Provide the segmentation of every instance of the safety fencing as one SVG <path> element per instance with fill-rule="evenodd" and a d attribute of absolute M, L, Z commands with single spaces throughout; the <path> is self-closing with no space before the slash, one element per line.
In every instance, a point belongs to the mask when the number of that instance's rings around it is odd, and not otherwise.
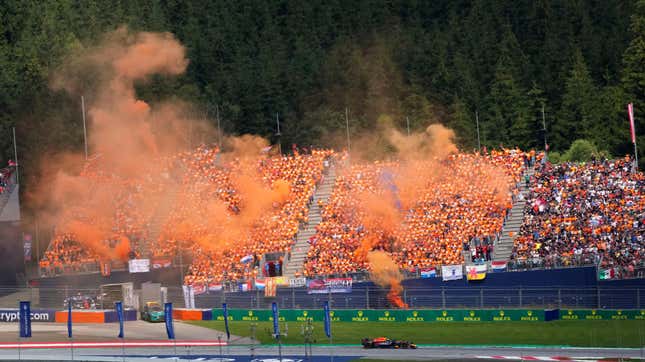
<path fill-rule="evenodd" d="M 498 309 L 526 308 L 549 309 L 578 309 L 587 308 L 610 309 L 639 309 L 645 307 L 645 288 L 607 288 L 599 287 L 591 288 L 557 287 L 548 288 L 540 287 L 495 288 L 474 287 L 462 288 L 409 288 L 402 289 L 401 298 L 411 308 L 460 309 L 474 308 L 479 309 L 493 308 Z M 196 308 L 206 308 L 219 305 L 226 301 L 230 307 L 244 309 L 261 309 L 269 307 L 274 300 L 282 309 L 319 309 L 327 300 L 334 309 L 386 309 L 391 307 L 387 297 L 387 290 L 381 288 L 366 286 L 354 286 L 350 293 L 309 294 L 306 288 L 279 288 L 275 298 L 266 298 L 263 291 L 235 292 L 218 292 L 196 296 Z"/>
<path fill-rule="evenodd" d="M 450 287 L 427 288 L 405 287 L 401 294 L 401 298 L 410 308 L 451 309 L 550 309 L 638 309 L 645 308 L 645 288 L 623 287 L 605 287 L 583 288 L 554 286 L 549 288 L 541 287 L 496 288 L 474 287 Z M 335 309 L 387 309 L 391 307 L 387 297 L 387 289 L 358 284 L 348 293 L 308 294 L 307 288 L 278 288 L 276 297 L 265 297 L 264 291 L 258 290 L 243 292 L 209 292 L 195 297 L 195 307 L 207 309 L 219 306 L 226 301 L 231 308 L 248 309 L 268 309 L 274 300 L 281 309 L 320 309 L 326 300 Z M 75 310 L 95 310 L 110 309 L 114 307 L 113 302 L 97 288 L 76 289 L 68 287 L 49 288 L 0 288 L 0 308 L 12 309 L 17 307 L 19 301 L 30 301 L 35 309 L 43 309 L 64 310 L 69 302 Z M 181 287 L 168 287 L 167 300 L 178 307 L 185 307 L 185 300 Z"/>

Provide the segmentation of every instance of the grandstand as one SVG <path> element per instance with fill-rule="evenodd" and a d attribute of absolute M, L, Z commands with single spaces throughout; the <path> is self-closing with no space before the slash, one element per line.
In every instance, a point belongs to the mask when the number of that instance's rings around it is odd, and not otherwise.
<path fill-rule="evenodd" d="M 183 284 L 194 287 L 196 294 L 254 290 L 262 290 L 267 279 L 283 276 L 279 283 L 292 286 L 296 279 L 352 278 L 356 283 L 369 278 L 370 266 L 360 251 L 365 239 L 376 237 L 372 249 L 385 251 L 408 278 L 418 278 L 423 275 L 442 276 L 441 266 L 459 265 L 468 272 L 469 265 L 482 265 L 490 272 L 494 261 L 505 270 L 519 270 L 591 265 L 614 279 L 643 277 L 643 232 L 645 228 L 644 176 L 628 167 L 631 160 L 597 161 L 586 164 L 553 165 L 542 159 L 542 154 L 511 149 L 496 150 L 483 154 L 458 153 L 441 160 L 347 163 L 346 155 L 328 150 L 315 150 L 288 155 L 256 158 L 250 165 L 239 159 L 226 159 L 218 148 L 201 147 L 161 161 L 147 169 L 138 180 L 122 180 L 101 170 L 99 161 L 90 161 L 83 172 L 90 181 L 107 185 L 114 192 L 115 214 L 113 220 L 95 220 L 89 222 L 111 222 L 109 238 L 102 241 L 109 250 L 118 249 L 121 238 L 129 239 L 131 248 L 118 258 L 110 260 L 107 275 L 104 270 L 105 258 L 69 233 L 57 233 L 40 263 L 42 277 L 102 271 L 107 278 L 110 273 L 126 269 L 128 260 L 148 259 L 153 268 L 180 266 Z M 363 221 L 369 211 L 358 196 L 365 194 L 392 201 L 402 221 L 387 232 L 370 229 Z M 240 186 L 240 175 L 251 175 L 261 191 L 251 197 L 279 194 L 283 184 L 287 186 L 287 194 L 272 200 L 249 220 L 239 221 L 252 200 Z M 412 192 L 398 187 L 406 184 L 401 175 L 410 164 L 425 177 Z M 88 218 L 82 214 L 91 205 L 77 205 L 67 216 L 71 218 Z"/>
<path fill-rule="evenodd" d="M 24 275 L 25 266 L 24 265 L 25 256 L 23 253 L 23 235 L 21 231 L 20 197 L 20 188 L 17 182 L 16 168 L 16 164 L 11 161 L 7 167 L 0 169 L 0 257 L 5 261 L 0 268 L 0 272 L 2 285 L 9 286 L 15 285 L 20 277 Z"/>

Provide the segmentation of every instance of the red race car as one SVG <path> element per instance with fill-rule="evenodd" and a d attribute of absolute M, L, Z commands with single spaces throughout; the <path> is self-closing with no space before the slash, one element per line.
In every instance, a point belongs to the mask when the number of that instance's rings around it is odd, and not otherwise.
<path fill-rule="evenodd" d="M 393 340 L 386 337 L 379 337 L 377 338 L 364 338 L 360 341 L 364 348 L 380 348 L 403 349 L 416 349 L 417 345 L 413 343 L 408 341 L 398 340 Z"/>

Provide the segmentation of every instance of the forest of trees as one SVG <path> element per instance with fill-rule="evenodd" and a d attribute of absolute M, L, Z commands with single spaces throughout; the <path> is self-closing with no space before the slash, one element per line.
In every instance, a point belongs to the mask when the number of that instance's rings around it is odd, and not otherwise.
<path fill-rule="evenodd" d="M 633 152 L 625 104 L 634 102 L 641 155 L 645 148 L 645 0 L 444 0 L 440 1 L 314 0 L 249 1 L 245 0 L 4 0 L 0 5 L 0 162 L 13 157 L 11 129 L 16 126 L 20 159 L 26 179 L 36 182 L 35 164 L 41 155 L 84 148 L 79 99 L 47 87 L 50 75 L 67 53 L 93 45 L 103 34 L 125 24 L 133 31 L 170 31 L 187 47 L 190 64 L 185 76 L 156 79 L 138 88 L 139 96 L 148 101 L 173 97 L 191 102 L 212 120 L 217 107 L 225 130 L 231 134 L 255 133 L 275 140 L 275 115 L 280 114 L 283 145 L 332 145 L 336 133 L 344 131 L 346 107 L 349 111 L 352 136 L 372 128 L 381 116 L 387 115 L 403 129 L 407 118 L 415 131 L 437 121 L 455 129 L 461 147 L 472 150 L 477 145 L 475 115 L 478 114 L 482 146 L 495 147 L 501 145 L 543 149 L 542 109 L 545 114 L 547 137 L 551 150 L 564 153 L 575 139 L 586 139 L 608 155 L 621 156 Z"/>

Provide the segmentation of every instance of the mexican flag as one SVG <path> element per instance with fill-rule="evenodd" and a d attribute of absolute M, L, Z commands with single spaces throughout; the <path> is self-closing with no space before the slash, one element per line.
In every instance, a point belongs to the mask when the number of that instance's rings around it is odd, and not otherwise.
<path fill-rule="evenodd" d="M 599 275 L 599 279 L 604 280 L 612 279 L 614 276 L 614 269 L 612 268 L 608 269 L 600 269 Z"/>

